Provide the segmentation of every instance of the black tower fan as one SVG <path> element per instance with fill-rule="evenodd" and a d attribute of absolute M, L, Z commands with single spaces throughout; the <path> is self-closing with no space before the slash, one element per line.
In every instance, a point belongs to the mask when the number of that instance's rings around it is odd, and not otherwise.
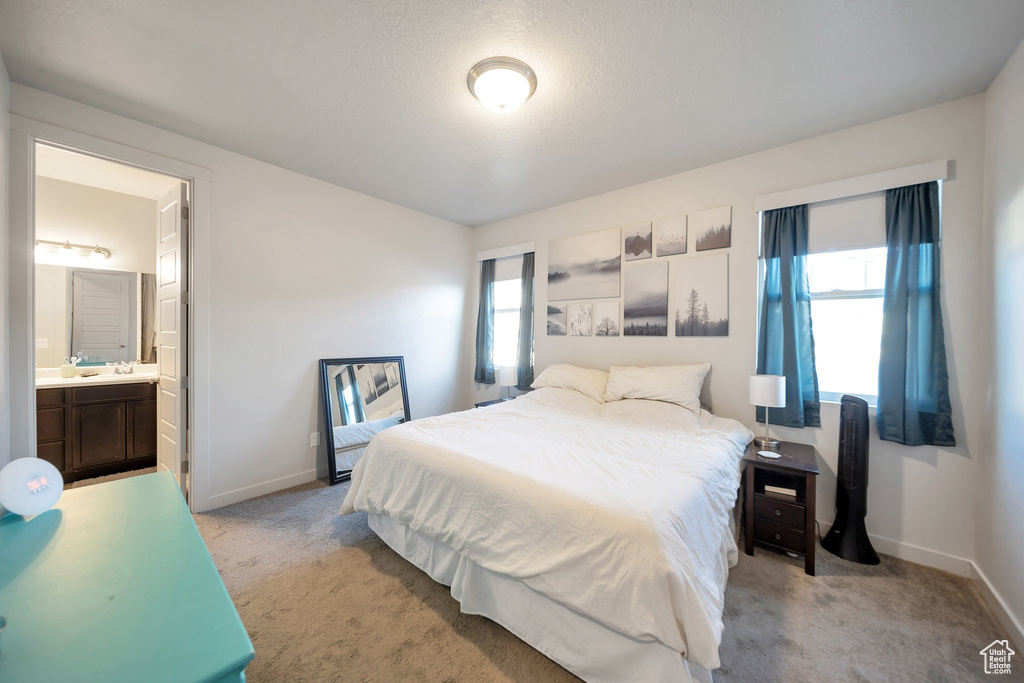
<path fill-rule="evenodd" d="M 833 525 L 821 543 L 824 549 L 844 559 L 862 564 L 877 565 L 880 561 L 869 540 L 865 525 L 867 506 L 868 462 L 868 403 L 859 397 L 844 395 L 841 399 L 838 474 L 836 501 L 837 516 Z"/>

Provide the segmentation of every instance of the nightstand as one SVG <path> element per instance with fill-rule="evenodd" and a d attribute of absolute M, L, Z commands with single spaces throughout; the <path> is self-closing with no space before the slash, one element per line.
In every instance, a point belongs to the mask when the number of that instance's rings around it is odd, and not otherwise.
<path fill-rule="evenodd" d="M 746 554 L 753 555 L 755 541 L 774 548 L 803 555 L 805 559 L 805 573 L 814 576 L 816 537 L 815 514 L 815 486 L 818 472 L 816 448 L 809 445 L 782 441 L 775 448 L 767 449 L 780 454 L 779 459 L 769 459 L 758 455 L 759 448 L 753 443 L 748 445 L 744 459 L 744 529 Z M 766 490 L 765 486 L 792 489 L 796 495 L 787 495 Z"/>
<path fill-rule="evenodd" d="M 501 403 L 513 399 L 509 398 L 501 398 L 497 399 L 489 400 L 475 403 L 475 407 L 478 408 L 484 407 Z"/>

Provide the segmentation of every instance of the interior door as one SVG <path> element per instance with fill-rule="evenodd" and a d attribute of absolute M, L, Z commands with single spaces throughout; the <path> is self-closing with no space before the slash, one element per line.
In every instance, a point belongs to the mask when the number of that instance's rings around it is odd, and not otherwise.
<path fill-rule="evenodd" d="M 170 470 L 178 480 L 183 492 L 187 496 L 187 484 L 182 465 L 186 458 L 185 437 L 185 393 L 187 389 L 186 360 L 187 287 L 185 279 L 187 275 L 186 259 L 187 251 L 186 232 L 188 212 L 187 201 L 187 185 L 183 183 L 158 201 L 157 267 L 156 279 L 157 301 L 156 332 L 157 361 L 159 374 L 157 456 L 158 468 Z"/>
<path fill-rule="evenodd" d="M 129 360 L 131 301 L 131 273 L 103 273 L 75 270 L 72 275 L 72 334 L 71 353 L 76 356 L 79 352 L 90 360 L 113 361 L 119 362 Z"/>

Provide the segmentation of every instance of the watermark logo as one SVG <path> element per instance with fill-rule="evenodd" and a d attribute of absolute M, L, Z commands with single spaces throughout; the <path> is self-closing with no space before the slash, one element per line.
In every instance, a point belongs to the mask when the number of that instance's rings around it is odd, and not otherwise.
<path fill-rule="evenodd" d="M 984 671 L 986 674 L 1007 675 L 1011 673 L 1011 657 L 1016 654 L 1010 647 L 1009 643 L 1006 639 L 994 641 L 990 644 L 980 651 L 980 653 L 984 659 Z"/>

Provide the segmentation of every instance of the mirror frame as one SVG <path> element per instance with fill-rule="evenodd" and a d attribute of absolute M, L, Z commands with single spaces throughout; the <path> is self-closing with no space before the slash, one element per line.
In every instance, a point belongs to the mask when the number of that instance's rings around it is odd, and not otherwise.
<path fill-rule="evenodd" d="M 325 432 L 324 442 L 327 448 L 328 476 L 329 483 L 333 485 L 349 480 L 351 476 L 351 470 L 339 474 L 336 465 L 336 455 L 333 434 L 333 419 L 330 400 L 329 373 L 329 367 L 338 365 L 375 364 L 398 363 L 399 381 L 403 396 L 403 408 L 405 416 L 404 422 L 411 420 L 403 356 L 388 356 L 384 357 L 368 357 L 323 359 L 319 359 L 321 394 Z"/>

